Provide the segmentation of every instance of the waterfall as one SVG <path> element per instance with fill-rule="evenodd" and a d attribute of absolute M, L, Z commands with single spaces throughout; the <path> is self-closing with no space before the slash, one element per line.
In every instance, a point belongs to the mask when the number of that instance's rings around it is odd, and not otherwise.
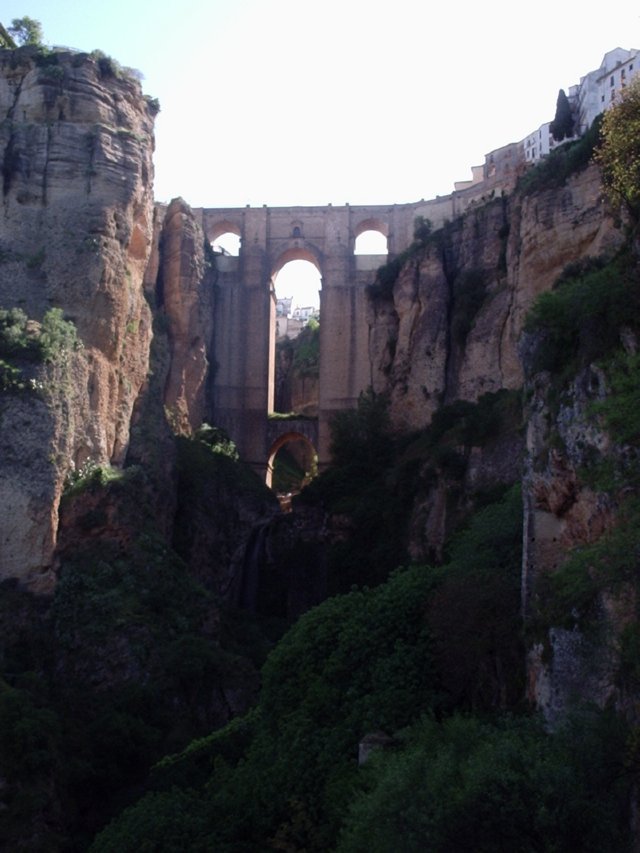
<path fill-rule="evenodd" d="M 238 607 L 252 613 L 256 613 L 260 583 L 261 570 L 266 560 L 266 546 L 269 526 L 270 522 L 268 521 L 257 526 L 252 530 L 246 546 L 242 567 L 240 587 L 238 597 Z"/>

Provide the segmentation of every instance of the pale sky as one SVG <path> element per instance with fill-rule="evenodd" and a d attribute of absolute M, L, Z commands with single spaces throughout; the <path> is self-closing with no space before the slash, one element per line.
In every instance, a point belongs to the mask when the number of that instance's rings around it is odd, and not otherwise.
<path fill-rule="evenodd" d="M 28 15 L 41 21 L 46 42 L 89 51 L 97 48 L 144 73 L 143 90 L 160 101 L 161 111 L 156 121 L 155 196 L 161 202 L 179 195 L 193 206 L 403 203 L 450 193 L 456 180 L 471 179 L 471 165 L 480 165 L 488 151 L 524 137 L 554 115 L 557 94 L 599 65 L 607 49 L 640 47 L 640 7 L 636 0 L 620 0 L 608 7 L 569 0 L 537 0 L 533 3 L 402 0 L 183 0 L 177 4 L 156 0 L 3 0 L 0 19 L 7 27 L 13 17 Z"/>
<path fill-rule="evenodd" d="M 579 82 L 579 77 L 598 67 L 606 50 L 640 46 L 640 7 L 636 0 L 619 0 L 610 7 L 571 0 L 537 0 L 532 3 L 405 0 L 187 0 L 175 4 L 156 0 L 3 0 L 0 20 L 7 27 L 13 18 L 28 15 L 42 22 L 45 42 L 89 51 L 97 48 L 143 73 L 143 90 L 160 101 L 161 109 L 156 121 L 155 198 L 164 203 L 179 195 L 194 207 L 404 203 L 451 193 L 454 181 L 471 179 L 471 166 L 481 164 L 489 151 L 520 139 L 554 116 L 557 92 Z"/>

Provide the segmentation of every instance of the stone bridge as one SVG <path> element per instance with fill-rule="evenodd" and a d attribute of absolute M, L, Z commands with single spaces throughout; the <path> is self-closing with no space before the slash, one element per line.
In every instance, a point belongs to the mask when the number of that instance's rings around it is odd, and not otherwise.
<path fill-rule="evenodd" d="M 300 259 L 312 262 L 321 276 L 320 321 L 319 412 L 313 436 L 300 425 L 301 434 L 316 446 L 320 470 L 329 462 L 329 422 L 336 411 L 355 406 L 360 393 L 371 384 L 368 314 L 366 286 L 374 280 L 376 268 L 387 261 L 387 256 L 354 255 L 355 241 L 363 231 L 376 230 L 387 238 L 388 258 L 392 258 L 412 242 L 415 217 L 424 215 L 436 226 L 457 214 L 455 195 L 404 205 L 378 206 L 350 206 L 198 209 L 194 211 L 211 243 L 229 231 L 241 237 L 238 257 L 219 256 L 216 292 L 214 357 L 216 368 L 213 382 L 214 422 L 226 430 L 237 446 L 241 457 L 265 477 L 276 439 L 267 418 L 273 410 L 275 362 L 275 296 L 274 277 L 287 262 Z"/>

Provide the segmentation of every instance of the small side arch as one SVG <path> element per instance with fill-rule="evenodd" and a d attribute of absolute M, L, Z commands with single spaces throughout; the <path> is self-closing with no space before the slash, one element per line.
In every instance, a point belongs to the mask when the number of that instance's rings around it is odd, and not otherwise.
<path fill-rule="evenodd" d="M 365 231 L 376 231 L 388 238 L 389 234 L 389 227 L 387 223 L 378 218 L 369 218 L 359 222 L 354 229 L 354 237 L 356 238 Z"/>
<path fill-rule="evenodd" d="M 354 227 L 354 254 L 359 255 L 377 255 L 388 254 L 388 247 L 389 227 L 387 223 L 380 219 L 376 218 L 370 218 L 361 221 Z"/>
<path fill-rule="evenodd" d="M 207 231 L 207 238 L 213 247 L 219 242 L 233 255 L 239 254 L 242 234 L 238 224 L 227 220 L 222 220 L 208 226 Z M 228 234 L 231 239 L 225 240 Z"/>

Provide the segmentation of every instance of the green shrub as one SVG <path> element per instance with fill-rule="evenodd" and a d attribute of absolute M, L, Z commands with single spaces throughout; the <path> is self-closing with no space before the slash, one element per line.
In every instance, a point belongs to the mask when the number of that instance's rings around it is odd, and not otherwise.
<path fill-rule="evenodd" d="M 594 404 L 593 411 L 597 414 L 601 415 L 610 433 L 619 444 L 640 444 L 640 354 L 634 353 L 619 352 L 606 364 L 606 369 L 609 388 L 605 399 Z"/>
<path fill-rule="evenodd" d="M 517 190 L 521 195 L 529 195 L 534 193 L 557 188 L 563 186 L 571 176 L 585 169 L 592 161 L 595 149 L 599 142 L 601 121 L 601 117 L 598 117 L 584 136 L 579 140 L 567 143 L 553 151 L 535 166 L 529 169 L 518 181 Z"/>
<path fill-rule="evenodd" d="M 17 357 L 29 360 L 39 360 L 41 352 L 37 333 L 34 328 L 28 326 L 28 317 L 22 309 L 14 308 L 12 309 L 0 309 L 0 357 L 6 358 Z"/>
<path fill-rule="evenodd" d="M 594 543 L 576 548 L 553 574 L 544 576 L 540 581 L 537 597 L 537 616 L 544 628 L 556 625 L 572 629 L 594 630 L 601 625 L 601 595 L 605 592 L 619 599 L 627 597 L 631 589 L 635 589 L 640 581 L 637 553 L 637 533 L 640 522 L 640 506 L 636 500 L 630 499 L 619 509 L 619 518 L 616 526 Z M 635 617 L 640 618 L 640 611 Z"/>
<path fill-rule="evenodd" d="M 311 319 L 293 343 L 293 356 L 292 365 L 295 372 L 302 377 L 318 377 L 319 373 L 320 339 L 320 327 L 318 322 Z"/>
<path fill-rule="evenodd" d="M 50 362 L 58 361 L 66 353 L 78 349 L 80 345 L 74 323 L 64 320 L 62 309 L 58 308 L 53 308 L 45 313 L 42 323 L 39 340 L 43 360 Z"/>
<path fill-rule="evenodd" d="M 509 489 L 502 499 L 488 506 L 474 515 L 468 528 L 457 534 L 449 545 L 449 559 L 440 571 L 440 582 L 427 607 L 428 622 L 433 636 L 435 665 L 449 705 L 456 708 L 483 711 L 517 706 L 524 691 L 524 649 L 522 644 L 520 611 L 522 546 L 522 504 L 520 485 Z"/>
<path fill-rule="evenodd" d="M 640 146 L 639 142 L 640 130 L 640 83 L 635 79 L 620 92 L 620 97 L 602 116 L 601 142 L 596 154 L 596 158 L 603 171 L 604 184 L 610 198 L 617 203 L 623 202 L 637 226 L 640 210 Z"/>
<path fill-rule="evenodd" d="M 228 457 L 234 461 L 239 461 L 239 455 L 235 444 L 228 435 L 222 428 L 203 423 L 199 429 L 195 431 L 195 438 L 210 448 L 213 453 L 217 453 Z"/>
<path fill-rule="evenodd" d="M 532 372 L 543 370 L 550 371 L 560 378 L 575 374 L 577 368 L 603 357 L 619 346 L 620 329 L 626 327 L 640 329 L 640 294 L 637 287 L 637 263 L 629 253 L 622 253 L 605 266 L 595 263 L 584 273 L 583 268 L 565 271 L 554 290 L 543 293 L 537 299 L 526 320 L 525 331 L 535 336 L 534 350 L 528 369 Z"/>
<path fill-rule="evenodd" d="M 371 299 L 392 299 L 393 289 L 403 266 L 407 263 L 411 256 L 407 251 L 392 259 L 378 269 L 373 283 L 367 286 L 367 291 Z"/>
<path fill-rule="evenodd" d="M 64 496 L 67 498 L 75 496 L 90 488 L 98 488 L 106 486 L 108 483 L 122 479 L 138 471 L 137 467 L 126 472 L 122 469 L 116 469 L 109 465 L 99 465 L 93 460 L 89 459 L 78 469 L 73 469 L 67 474 L 64 487 Z"/>
<path fill-rule="evenodd" d="M 340 853 L 396 853 L 401 838 L 401 849 L 407 853 L 469 851 L 476 853 L 501 853 L 508 850 L 530 853 L 541 851 L 598 853 L 603 850 L 620 853 L 630 850 L 629 802 L 634 778 L 624 771 L 627 730 L 612 714 L 581 713 L 552 736 L 545 732 L 539 721 L 531 719 L 507 719 L 497 724 L 456 716 L 440 724 L 427 718 L 404 733 L 402 749 L 395 754 L 383 754 L 367 768 L 368 791 L 354 800 L 347 824 L 336 849 Z"/>

